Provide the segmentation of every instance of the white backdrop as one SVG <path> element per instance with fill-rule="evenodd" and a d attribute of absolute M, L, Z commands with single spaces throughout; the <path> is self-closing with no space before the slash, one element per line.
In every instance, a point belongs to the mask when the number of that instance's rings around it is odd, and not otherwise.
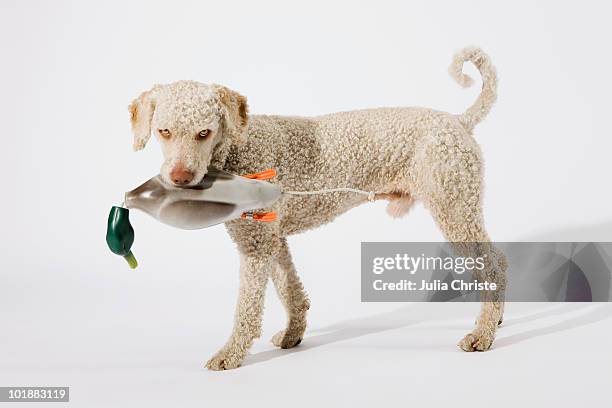
<path fill-rule="evenodd" d="M 563 371 L 553 364 L 563 351 L 570 360 L 596 374 L 598 332 L 609 345 L 612 329 L 601 310 L 574 309 L 548 313 L 555 318 L 571 312 L 590 316 L 578 321 L 592 326 L 547 332 L 558 323 L 535 321 L 532 332 L 549 336 L 476 356 L 455 354 L 454 344 L 470 327 L 476 305 L 418 305 L 419 312 L 389 304 L 361 304 L 359 300 L 359 246 L 361 241 L 439 240 L 442 236 L 421 206 L 401 221 L 388 219 L 382 202 L 363 206 L 340 217 L 333 224 L 290 239 L 296 263 L 311 298 L 311 350 L 307 333 L 303 351 L 277 359 L 266 342 L 283 325 L 284 317 L 275 296 L 268 296 L 264 337 L 253 349 L 262 353 L 241 370 L 227 374 L 208 373 L 200 367 L 224 342 L 230 331 L 237 286 L 237 256 L 222 226 L 195 232 L 176 231 L 134 211 L 131 219 L 137 233 L 134 251 L 142 266 L 134 272 L 108 251 L 104 239 L 108 209 L 130 189 L 158 172 L 162 156 L 155 140 L 141 153 L 132 153 L 127 106 L 133 98 L 156 83 L 188 79 L 225 84 L 248 97 L 251 113 L 313 115 L 365 107 L 419 105 L 462 113 L 476 98 L 479 86 L 464 91 L 445 72 L 455 50 L 476 43 L 490 54 L 500 76 L 498 104 L 475 132 L 486 159 L 485 219 L 494 240 L 608 240 L 612 239 L 610 105 L 612 61 L 609 51 L 609 8 L 607 2 L 377 2 L 153 2 L 63 2 L 3 1 L 0 8 L 2 147 L 1 173 L 3 177 L 0 295 L 0 385 L 71 385 L 73 404 L 120 404 L 148 398 L 162 403 L 182 392 L 182 404 L 244 398 L 227 390 L 241 390 L 272 398 L 272 381 L 295 393 L 283 371 L 290 369 L 295 382 L 325 391 L 327 397 L 365 403 L 397 382 L 427 381 L 431 360 L 461 374 L 464 364 L 482 364 L 477 371 L 512 363 L 516 355 L 547 356 L 541 364 L 558 385 Z M 446 326 L 407 332 L 393 326 L 395 309 L 445 322 Z M 547 313 L 516 304 L 517 319 L 532 322 Z M 571 353 L 574 341 L 594 346 L 586 355 Z M 388 371 L 384 381 L 368 370 L 379 361 Z M 315 330 L 341 330 L 329 345 Z M 377 320 L 363 317 L 381 312 L 383 330 L 367 331 Z M 429 400 L 428 387 L 421 385 L 414 389 L 416 399 Z M 371 388 L 356 389 L 348 384 L 347 374 L 353 382 L 367 381 Z M 103 396 L 102 387 L 114 387 L 115 393 Z M 598 375 L 581 380 L 597 386 Z M 533 387 L 533 399 L 546 397 Z M 300 402 L 317 402 L 312 394 Z M 548 347 L 552 332 L 556 348 Z M 569 393 L 559 400 L 572 403 Z M 362 366 L 368 374 L 354 374 Z"/>

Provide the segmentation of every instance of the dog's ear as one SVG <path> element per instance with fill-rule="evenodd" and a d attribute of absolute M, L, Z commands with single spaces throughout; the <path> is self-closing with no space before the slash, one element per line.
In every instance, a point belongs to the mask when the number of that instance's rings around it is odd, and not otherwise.
<path fill-rule="evenodd" d="M 144 92 L 135 99 L 132 102 L 128 107 L 131 117 L 130 117 L 132 130 L 134 137 L 133 147 L 135 152 L 136 151 L 143 149 L 150 138 L 151 132 L 151 123 L 155 109 L 156 103 L 156 94 L 161 86 L 156 84 L 151 90 Z"/>
<path fill-rule="evenodd" d="M 215 87 L 215 91 L 218 97 L 223 116 L 225 128 L 231 138 L 238 143 L 243 143 L 246 139 L 246 133 L 248 122 L 248 107 L 246 98 L 238 93 L 224 86 L 216 85 Z"/>

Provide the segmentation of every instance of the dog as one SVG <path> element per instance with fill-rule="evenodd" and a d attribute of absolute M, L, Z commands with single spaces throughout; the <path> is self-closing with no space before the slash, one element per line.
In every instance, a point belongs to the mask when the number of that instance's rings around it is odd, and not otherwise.
<path fill-rule="evenodd" d="M 463 113 L 457 115 L 424 108 L 379 108 L 336 113 L 317 117 L 298 117 L 249 115 L 247 101 L 244 96 L 221 85 L 184 81 L 155 86 L 137 97 L 129 106 L 135 150 L 142 150 L 153 133 L 158 139 L 165 157 L 160 172 L 166 182 L 184 187 L 192 186 L 204 177 L 209 167 L 237 174 L 254 173 L 270 168 L 276 169 L 277 175 L 272 181 L 279 184 L 283 190 L 308 191 L 341 186 L 376 192 L 376 198 L 388 200 L 388 213 L 394 217 L 404 216 L 416 201 L 422 202 L 429 210 L 447 240 L 454 243 L 457 251 L 486 258 L 485 275 L 494 277 L 503 288 L 507 263 L 504 255 L 491 244 L 484 225 L 482 205 L 483 181 L 483 163 L 481 151 L 473 136 L 474 127 L 488 114 L 497 97 L 497 75 L 488 55 L 477 47 L 466 47 L 454 56 L 448 73 L 463 87 L 471 86 L 473 80 L 463 72 L 464 62 L 472 62 L 482 76 L 482 90 L 475 103 Z M 240 252 L 240 283 L 234 328 L 227 342 L 205 365 L 212 370 L 232 369 L 240 366 L 253 342 L 260 334 L 266 284 L 270 277 L 287 314 L 287 325 L 272 338 L 273 345 L 283 348 L 295 347 L 302 341 L 306 327 L 306 316 L 310 303 L 292 260 L 286 237 L 323 225 L 348 210 L 367 201 L 364 196 L 347 192 L 335 192 L 313 196 L 285 196 L 272 208 L 278 215 L 277 221 L 269 223 L 241 220 L 226 222 L 226 229 Z M 503 298 L 484 299 L 474 329 L 457 344 L 464 351 L 483 351 L 490 348 L 503 314 Z M 480 243 L 474 246 L 460 245 L 469 242 Z"/>

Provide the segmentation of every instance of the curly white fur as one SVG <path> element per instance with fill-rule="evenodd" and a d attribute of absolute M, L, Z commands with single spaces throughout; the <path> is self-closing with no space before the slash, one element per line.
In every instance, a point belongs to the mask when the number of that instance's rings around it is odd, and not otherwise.
<path fill-rule="evenodd" d="M 481 74 L 483 83 L 481 93 L 473 105 L 464 113 L 457 118 L 470 132 L 476 124 L 480 123 L 489 112 L 496 100 L 497 96 L 497 76 L 496 71 L 489 58 L 482 50 L 476 47 L 468 47 L 463 49 L 454 55 L 453 60 L 449 68 L 449 73 L 462 87 L 470 87 L 473 83 L 473 79 L 469 76 L 463 73 L 463 66 L 466 61 L 472 62 L 477 68 Z"/>
<path fill-rule="evenodd" d="M 345 187 L 378 192 L 375 198 L 390 200 L 388 211 L 392 216 L 404 216 L 415 201 L 420 201 L 428 208 L 447 239 L 452 242 L 489 242 L 482 215 L 482 182 L 483 162 L 480 150 L 472 135 L 473 127 L 486 116 L 496 98 L 496 74 L 488 56 L 477 47 L 462 49 L 454 58 L 449 72 L 462 86 L 468 86 L 472 80 L 461 71 L 465 61 L 472 61 L 483 75 L 483 89 L 477 100 L 465 113 L 456 115 L 424 108 L 381 108 L 338 113 L 310 118 L 257 115 L 247 115 L 246 98 L 222 86 L 186 81 L 157 86 L 139 96 L 130 106 L 136 149 L 143 148 L 151 133 L 158 135 L 164 153 L 163 176 L 179 164 L 196 174 L 195 183 L 205 174 L 208 165 L 238 174 L 253 173 L 274 167 L 277 171 L 276 182 L 285 191 L 310 191 L 333 187 Z M 240 365 L 253 341 L 260 335 L 264 293 L 268 277 L 272 279 L 288 315 L 287 325 L 272 340 L 279 347 L 293 347 L 301 341 L 306 327 L 306 313 L 310 305 L 292 261 L 285 237 L 328 223 L 340 214 L 368 200 L 364 195 L 338 191 L 327 194 L 307 196 L 284 196 L 275 206 L 279 221 L 273 223 L 239 220 L 228 222 L 225 226 L 238 247 L 241 259 L 239 296 L 233 332 L 225 345 L 206 365 L 213 370 L 234 368 Z M 465 351 L 485 350 L 490 347 L 503 311 L 503 302 L 498 298 L 489 298 L 483 305 L 475 329 L 461 340 L 459 346 Z M 503 286 L 506 263 L 502 253 L 490 245 L 463 246 L 456 243 L 457 251 L 486 256 L 487 264 L 483 273 Z M 195 136 L 203 129 L 210 129 L 210 136 L 203 140 Z M 173 137 L 164 138 L 159 136 L 158 129 L 168 129 Z"/>

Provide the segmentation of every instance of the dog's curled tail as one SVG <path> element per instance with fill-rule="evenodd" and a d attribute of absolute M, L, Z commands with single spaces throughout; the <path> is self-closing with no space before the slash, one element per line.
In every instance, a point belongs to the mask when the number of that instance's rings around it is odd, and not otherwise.
<path fill-rule="evenodd" d="M 466 61 L 472 62 L 480 72 L 482 79 L 482 90 L 475 103 L 462 114 L 458 116 L 459 120 L 468 131 L 472 131 L 475 125 L 482 121 L 489 112 L 497 97 L 497 76 L 495 68 L 492 64 L 488 55 L 477 47 L 466 47 L 455 54 L 449 69 L 449 74 L 463 87 L 467 88 L 473 84 L 473 79 L 469 76 L 463 73 L 463 66 Z"/>

